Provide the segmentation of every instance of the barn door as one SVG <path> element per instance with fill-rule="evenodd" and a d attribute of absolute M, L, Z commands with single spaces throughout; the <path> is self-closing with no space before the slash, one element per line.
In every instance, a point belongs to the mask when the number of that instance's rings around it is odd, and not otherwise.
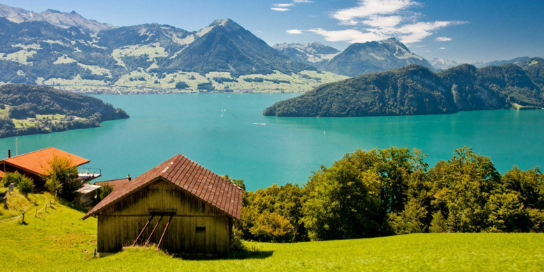
<path fill-rule="evenodd" d="M 204 227 L 196 227 L 195 238 L 195 251 L 198 252 L 205 252 L 206 248 L 206 228 Z"/>

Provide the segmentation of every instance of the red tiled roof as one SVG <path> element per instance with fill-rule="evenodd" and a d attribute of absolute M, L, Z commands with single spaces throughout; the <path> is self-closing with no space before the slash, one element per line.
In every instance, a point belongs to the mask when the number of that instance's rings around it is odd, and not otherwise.
<path fill-rule="evenodd" d="M 49 147 L 44 149 L 28 153 L 3 160 L 3 162 L 14 167 L 26 170 L 38 175 L 47 175 L 47 168 L 49 167 L 49 163 L 55 156 L 60 157 L 66 157 L 72 161 L 72 166 L 75 167 L 91 162 L 86 159 L 69 153 L 58 149 L 53 147 Z"/>
<path fill-rule="evenodd" d="M 5 175 L 6 174 L 2 171 L 0 171 L 0 178 L 3 178 Z"/>
<path fill-rule="evenodd" d="M 177 155 L 172 158 L 164 162 L 129 182 L 123 183 L 120 185 L 115 185 L 114 191 L 104 199 L 86 214 L 83 219 L 95 214 L 107 207 L 121 200 L 125 197 L 137 191 L 160 178 L 168 181 L 219 209 L 233 217 L 239 219 L 241 214 L 242 194 L 242 189 L 193 161 L 182 155 Z"/>

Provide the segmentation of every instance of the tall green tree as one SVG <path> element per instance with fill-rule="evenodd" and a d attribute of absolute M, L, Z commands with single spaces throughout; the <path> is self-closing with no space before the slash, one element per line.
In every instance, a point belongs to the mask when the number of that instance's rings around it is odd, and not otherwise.
<path fill-rule="evenodd" d="M 344 239 L 350 238 L 369 237 L 388 234 L 392 232 L 387 219 L 389 213 L 399 213 L 403 211 L 408 195 L 409 178 L 414 169 L 416 159 L 408 149 L 391 147 L 387 149 L 366 151 L 359 150 L 348 154 L 328 168 L 322 166 L 320 170 L 314 174 L 307 185 L 308 197 L 303 209 L 304 213 L 304 223 L 312 240 Z"/>
<path fill-rule="evenodd" d="M 48 174 L 45 178 L 46 180 L 46 186 L 52 194 L 58 195 L 67 200 L 72 200 L 75 195 L 75 191 L 81 187 L 81 182 L 78 177 L 78 173 L 72 162 L 69 158 L 65 157 L 54 156 L 49 162 L 48 160 L 49 167 L 45 168 Z"/>
<path fill-rule="evenodd" d="M 447 216 L 447 223 L 450 231 L 457 232 L 477 232 L 485 230 L 487 226 L 487 220 L 489 213 L 485 207 L 488 201 L 495 191 L 501 184 L 501 177 L 488 157 L 475 154 L 472 149 L 464 147 L 456 150 L 452 159 L 447 161 L 439 161 L 429 172 L 430 178 L 433 182 L 434 210 L 440 210 L 444 216 Z"/>

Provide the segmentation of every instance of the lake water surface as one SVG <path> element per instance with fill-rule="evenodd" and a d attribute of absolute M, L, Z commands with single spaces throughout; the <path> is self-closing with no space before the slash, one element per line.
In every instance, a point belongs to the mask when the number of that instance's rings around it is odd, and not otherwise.
<path fill-rule="evenodd" d="M 327 165 L 358 148 L 362 149 L 385 148 L 391 146 L 417 148 L 429 155 L 426 161 L 432 166 L 440 159 L 450 159 L 455 148 L 470 146 L 477 153 L 490 156 L 498 170 L 504 173 L 515 164 L 523 169 L 544 166 L 544 110 L 524 111 L 513 111 L 509 110 L 464 112 L 448 115 L 407 116 L 397 117 L 325 118 L 279 118 L 262 116 L 262 111 L 268 106 L 280 100 L 296 96 L 292 94 L 171 94 L 167 95 L 130 95 L 126 96 L 100 95 L 96 97 L 122 108 L 131 115 L 130 119 L 106 122 L 101 127 L 48 134 L 18 137 L 18 150 L 20 154 L 51 146 L 56 147 L 91 160 L 85 167 L 101 168 L 104 176 L 100 180 L 126 177 L 128 172 L 134 177 L 179 153 L 186 156 L 214 172 L 245 180 L 248 189 L 253 190 L 275 184 L 295 183 L 304 184 L 313 171 L 318 170 L 321 164 Z M 0 139 L 0 150 L 15 149 L 15 138 Z"/>

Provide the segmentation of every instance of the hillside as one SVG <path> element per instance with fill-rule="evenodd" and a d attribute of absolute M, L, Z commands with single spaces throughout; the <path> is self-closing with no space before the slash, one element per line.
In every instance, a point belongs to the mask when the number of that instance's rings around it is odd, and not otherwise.
<path fill-rule="evenodd" d="M 105 103 L 99 99 L 87 96 L 59 90 L 47 87 L 24 85 L 4 85 L 0 87 L 0 137 L 6 137 L 20 135 L 47 133 L 72 129 L 94 127 L 100 126 L 100 122 L 111 120 L 122 119 L 130 117 L 121 108 L 113 108 L 112 104 Z"/>
<path fill-rule="evenodd" d="M 148 92 L 155 93 L 184 92 L 303 92 L 324 83 L 335 81 L 346 78 L 329 72 L 318 72 L 315 67 L 294 61 L 271 47 L 262 40 L 230 19 L 218 20 L 198 31 L 187 31 L 170 25 L 149 24 L 121 27 L 115 27 L 86 19 L 75 13 L 65 13 L 54 11 L 39 13 L 4 6 L 0 6 L 0 83 L 12 83 L 50 86 L 75 92 L 94 93 Z"/>
<path fill-rule="evenodd" d="M 378 42 L 355 43 L 351 45 L 341 53 L 329 61 L 323 68 L 323 70 L 347 76 L 353 77 L 369 73 L 384 71 L 405 66 L 411 64 L 417 64 L 426 67 L 430 69 L 434 69 L 430 63 L 422 57 L 413 53 L 401 42 L 393 38 Z"/>
<path fill-rule="evenodd" d="M 544 107 L 543 71 L 544 59 L 534 58 L 517 65 L 510 64 L 479 69 L 470 65 L 461 65 L 435 74 L 425 67 L 413 65 L 385 72 L 369 74 L 335 83 L 326 84 L 298 97 L 279 102 L 266 109 L 262 114 L 271 116 L 340 117 L 427 114 L 441 114 L 469 110 L 481 110 L 523 108 L 540 108 Z"/>
<path fill-rule="evenodd" d="M 544 269 L 544 265 L 541 261 L 541 253 L 544 249 L 544 235 L 537 234 L 417 234 L 368 239 L 297 243 L 263 243 L 247 242 L 254 252 L 247 258 L 200 260 L 176 258 L 154 249 L 132 248 L 108 257 L 93 259 L 92 255 L 96 245 L 96 219 L 81 220 L 83 213 L 72 209 L 57 202 L 37 214 L 25 217 L 26 226 L 19 224 L 20 220 L 0 223 L 2 230 L 0 234 L 1 244 L 0 271 L 28 271 L 32 270 L 49 271 L 169 271 L 178 270 L 211 271 L 326 271 L 334 270 L 351 271 L 371 270 L 375 271 L 408 270 L 431 271 L 539 271 Z"/>

